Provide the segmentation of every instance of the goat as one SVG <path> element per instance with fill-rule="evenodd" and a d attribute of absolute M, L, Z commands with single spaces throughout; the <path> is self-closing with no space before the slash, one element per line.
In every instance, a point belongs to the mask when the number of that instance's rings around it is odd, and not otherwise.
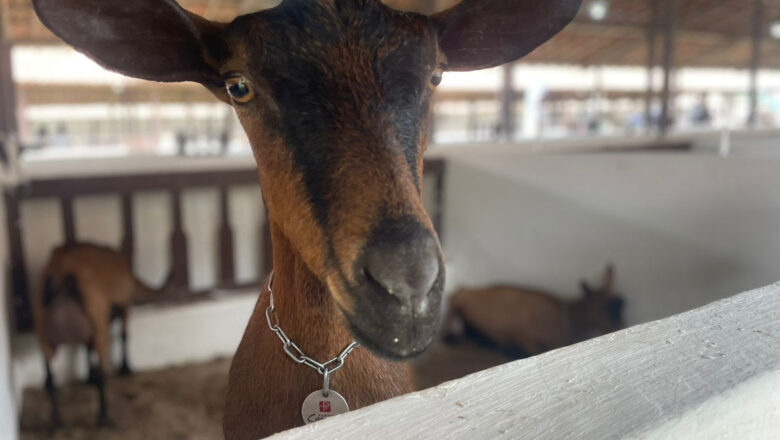
<path fill-rule="evenodd" d="M 272 305 L 269 288 L 259 299 L 231 366 L 223 426 L 226 439 L 253 439 L 343 411 L 348 404 L 342 398 L 340 411 L 308 411 L 302 402 L 329 396 L 328 386 L 339 390 L 355 409 L 411 391 L 408 366 L 397 362 L 417 355 L 429 347 L 440 328 L 444 269 L 440 243 L 421 201 L 423 157 L 427 142 L 432 95 L 444 72 L 485 69 L 519 59 L 559 32 L 577 14 L 582 0 L 467 0 L 432 16 L 394 10 L 377 0 L 285 0 L 274 8 L 239 17 L 229 23 L 214 23 L 185 10 L 172 0 L 33 0 L 39 18 L 57 36 L 109 69 L 146 80 L 198 82 L 235 109 L 252 145 L 271 230 L 275 301 Z M 354 339 L 369 349 L 318 367 L 310 359 L 330 359 Z M 320 409 L 331 410 L 331 402 L 319 399 Z M 322 378 L 300 365 L 316 366 Z"/>
<path fill-rule="evenodd" d="M 42 274 L 39 290 L 33 301 L 36 333 L 44 355 L 46 375 L 45 385 L 51 401 L 52 426 L 56 428 L 61 422 L 51 363 L 57 347 L 64 344 L 84 344 L 87 348 L 87 358 L 89 369 L 89 381 L 98 388 L 100 402 L 98 424 L 105 425 L 109 422 L 105 391 L 106 377 L 110 363 L 110 323 L 113 318 L 121 317 L 122 362 L 118 373 L 122 375 L 130 375 L 131 371 L 128 363 L 127 336 L 128 310 L 133 304 L 148 299 L 158 292 L 150 288 L 133 276 L 130 264 L 126 256 L 110 248 L 89 244 L 81 243 L 61 246 L 54 249 Z M 92 351 L 97 353 L 98 365 L 93 364 Z"/>
<path fill-rule="evenodd" d="M 592 289 L 586 281 L 581 282 L 583 297 L 574 301 L 563 301 L 548 293 L 516 287 L 501 286 L 479 289 L 461 289 L 452 296 L 445 326 L 445 340 L 452 343 L 469 336 L 489 345 L 497 347 L 510 357 L 517 358 L 532 356 L 594 337 L 622 329 L 624 300 L 613 293 L 614 270 L 611 265 L 606 268 L 602 285 L 597 289 Z"/>

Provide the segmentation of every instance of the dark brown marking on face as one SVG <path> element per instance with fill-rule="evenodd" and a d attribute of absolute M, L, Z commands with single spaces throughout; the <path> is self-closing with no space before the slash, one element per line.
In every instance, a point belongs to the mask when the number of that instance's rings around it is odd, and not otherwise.
<path fill-rule="evenodd" d="M 297 195 L 306 199 L 318 227 L 324 230 L 326 253 L 344 263 L 339 265 L 349 281 L 354 278 L 349 264 L 377 220 L 380 211 L 397 216 L 414 215 L 428 228 L 430 222 L 422 209 L 420 198 L 420 174 L 432 88 L 429 80 L 440 62 L 435 33 L 426 17 L 392 10 L 375 1 L 336 1 L 286 1 L 280 7 L 239 18 L 228 28 L 228 33 L 243 38 L 236 68 L 260 90 L 259 99 L 238 109 L 249 133 L 260 130 L 265 132 L 263 142 L 282 144 L 292 162 L 291 170 L 300 176 L 306 193 Z M 266 199 L 278 196 L 265 189 Z M 267 157 L 258 153 L 260 167 Z M 286 155 L 276 150 L 273 155 Z"/>
<path fill-rule="evenodd" d="M 442 63 L 435 31 L 427 17 L 388 9 L 377 0 L 286 0 L 280 7 L 238 18 L 226 28 L 232 57 L 223 63 L 222 72 L 226 77 L 243 76 L 252 86 L 253 99 L 234 105 L 253 146 L 269 216 L 314 273 L 324 283 L 362 341 L 391 357 L 406 357 L 420 352 L 429 344 L 438 325 L 443 277 L 443 266 L 438 239 L 421 200 L 421 176 L 434 74 Z M 379 239 L 392 232 L 393 246 Z"/>

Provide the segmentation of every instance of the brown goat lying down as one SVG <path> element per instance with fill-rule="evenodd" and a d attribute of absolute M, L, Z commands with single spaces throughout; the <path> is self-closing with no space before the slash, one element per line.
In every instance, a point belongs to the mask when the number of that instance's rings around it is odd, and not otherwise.
<path fill-rule="evenodd" d="M 156 293 L 133 276 L 130 263 L 125 255 L 110 248 L 89 244 L 73 244 L 55 248 L 43 272 L 39 290 L 33 302 L 36 332 L 45 358 L 46 384 L 52 403 L 52 423 L 56 428 L 60 420 L 50 363 L 58 346 L 66 344 L 86 345 L 89 368 L 89 381 L 98 387 L 100 400 L 99 424 L 106 424 L 108 420 L 104 386 L 109 367 L 110 321 L 118 316 L 122 318 L 121 336 L 123 358 L 119 374 L 131 374 L 127 359 L 127 330 L 128 308 Z M 98 365 L 93 364 L 91 354 L 93 350 L 97 353 Z"/>
<path fill-rule="evenodd" d="M 604 276 L 603 286 L 593 290 L 586 282 L 582 281 L 583 297 L 574 301 L 564 301 L 548 293 L 515 287 L 497 286 L 480 289 L 461 289 L 451 297 L 449 314 L 445 326 L 445 341 L 456 342 L 465 337 L 470 337 L 500 349 L 511 357 L 518 358 L 532 356 L 594 337 L 613 332 L 623 328 L 622 314 L 624 303 L 622 298 L 613 294 L 614 269 L 609 265 Z"/>

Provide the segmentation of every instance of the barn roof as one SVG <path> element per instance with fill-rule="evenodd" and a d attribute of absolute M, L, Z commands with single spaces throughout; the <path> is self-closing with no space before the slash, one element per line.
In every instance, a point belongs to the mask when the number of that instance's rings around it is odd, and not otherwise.
<path fill-rule="evenodd" d="M 572 25 L 526 58 L 526 62 L 590 65 L 625 65 L 642 66 L 647 63 L 648 28 L 653 16 L 652 0 L 609 0 L 610 6 L 609 14 L 603 21 L 597 22 L 590 18 L 584 6 Z M 704 67 L 747 68 L 751 58 L 752 10 L 753 0 L 678 0 L 676 62 L 677 66 Z M 4 13 L 5 33 L 15 43 L 59 44 L 37 19 L 32 9 L 31 0 L 0 0 Z M 180 0 L 184 7 L 213 20 L 228 21 L 236 16 L 271 6 L 279 0 Z M 763 67 L 780 69 L 780 42 L 769 36 L 769 24 L 780 19 L 780 0 L 765 0 L 764 21 Z M 457 0 L 385 0 L 388 4 L 401 8 L 424 10 L 437 6 L 443 8 Z"/>

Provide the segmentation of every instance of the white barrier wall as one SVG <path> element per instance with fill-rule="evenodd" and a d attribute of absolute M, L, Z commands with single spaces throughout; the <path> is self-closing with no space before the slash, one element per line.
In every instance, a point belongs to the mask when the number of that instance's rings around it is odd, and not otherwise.
<path fill-rule="evenodd" d="M 702 440 L 725 439 L 760 440 L 780 438 L 780 309 L 780 283 L 731 298 L 684 314 L 642 325 L 590 341 L 484 371 L 423 391 L 407 395 L 271 437 L 281 440 L 324 438 L 345 439 L 446 439 L 450 440 L 525 439 L 569 439 Z"/>
<path fill-rule="evenodd" d="M 694 308 L 734 293 L 780 280 L 780 233 L 780 158 L 753 157 L 721 158 L 710 154 L 654 153 L 538 155 L 493 153 L 475 148 L 449 154 L 445 224 L 443 235 L 448 266 L 448 291 L 461 286 L 480 286 L 501 282 L 539 287 L 569 298 L 579 295 L 578 279 L 586 277 L 596 282 L 608 261 L 616 264 L 617 288 L 627 297 L 627 321 L 633 325 Z"/>

